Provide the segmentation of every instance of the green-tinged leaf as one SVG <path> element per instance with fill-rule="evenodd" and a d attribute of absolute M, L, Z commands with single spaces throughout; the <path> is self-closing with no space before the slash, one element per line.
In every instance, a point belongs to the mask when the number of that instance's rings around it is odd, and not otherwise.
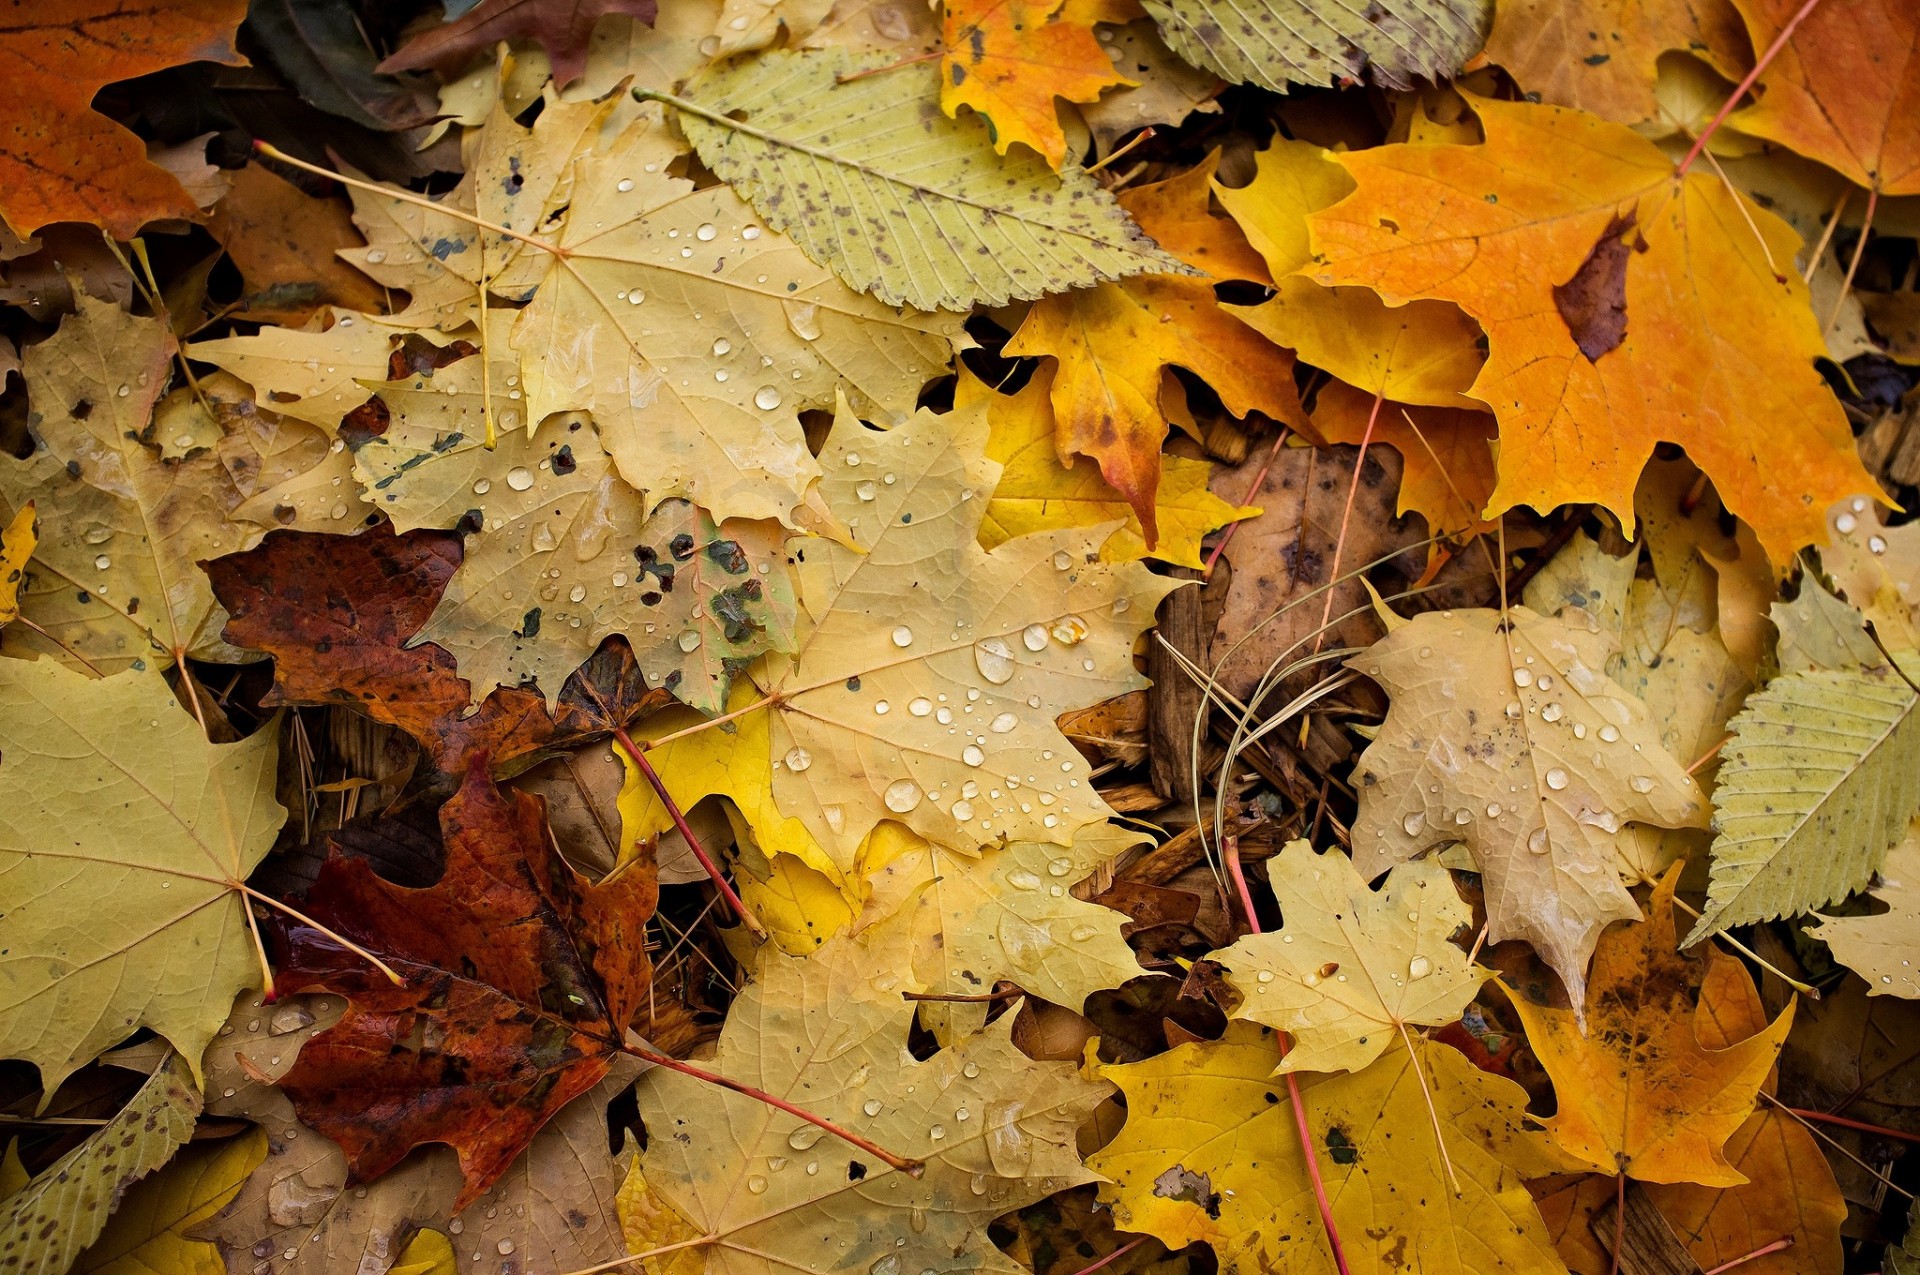
<path fill-rule="evenodd" d="M 1735 737 L 1724 747 L 1715 798 L 1715 838 L 1707 908 L 1686 941 L 1690 944 L 1732 926 L 1794 915 L 1837 901 L 1865 885 L 1920 806 L 1920 699 L 1898 672 L 1884 667 L 1844 670 L 1814 668 L 1785 674 L 1751 697 L 1730 724 Z M 1920 674 L 1920 660 L 1912 660 L 1908 675 Z"/>
<path fill-rule="evenodd" d="M 224 1275 L 226 1267 L 218 1244 L 189 1237 L 188 1232 L 211 1220 L 234 1199 L 248 1178 L 267 1156 L 269 1138 L 264 1130 L 257 1128 L 223 1143 L 189 1145 L 161 1174 L 137 1184 L 115 1211 L 102 1235 L 75 1262 L 71 1275 Z"/>
<path fill-rule="evenodd" d="M 1437 80 L 1451 74 L 1482 45 L 1494 9 L 1490 0 L 1381 0 L 1362 6 L 1335 0 L 1143 0 L 1170 47 L 1182 57 L 1225 78 L 1283 92 L 1292 84 L 1326 85 L 1364 78 L 1388 88 L 1409 88 L 1418 79 Z"/>
<path fill-rule="evenodd" d="M 940 110 L 935 68 L 914 65 L 867 76 L 895 60 L 887 52 L 854 56 L 843 50 L 776 53 L 721 68 L 688 87 L 689 100 L 661 97 L 679 108 L 681 124 L 707 166 L 734 186 L 771 223 L 849 283 L 892 304 L 964 310 L 979 302 L 998 304 L 1143 272 L 1192 273 L 1179 262 L 1156 249 L 1091 177 L 1070 164 L 1057 176 L 1037 154 L 996 155 L 987 125 L 973 115 L 950 121 Z"/>
<path fill-rule="evenodd" d="M 1 1205 L 0 1234 L 7 1238 L 0 1253 L 0 1271 L 8 1275 L 61 1275 L 73 1264 L 76 1253 L 98 1237 L 127 1186 L 164 1165 L 192 1132 L 202 1101 L 189 1064 L 174 1052 L 113 1119 Z"/>
<path fill-rule="evenodd" d="M 33 1062 L 49 1095 L 72 1072 L 142 1027 L 151 1028 L 196 1062 L 242 989 L 258 985 L 260 971 L 238 886 L 271 847 L 286 814 L 274 796 L 278 730 L 269 727 L 236 744 L 210 744 L 158 671 L 130 672 L 97 682 L 53 662 L 0 659 L 0 898 L 0 1056 Z"/>

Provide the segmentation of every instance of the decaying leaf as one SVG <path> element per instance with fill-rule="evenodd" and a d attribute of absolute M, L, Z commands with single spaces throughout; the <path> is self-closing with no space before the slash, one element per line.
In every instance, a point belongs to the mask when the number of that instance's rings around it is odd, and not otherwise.
<path fill-rule="evenodd" d="M 1794 1020 L 1792 1004 L 1761 1031 L 1717 1049 L 1704 1045 L 1694 1017 L 1711 1014 L 1715 998 L 1736 994 L 1748 976 L 1735 960 L 1708 948 L 1703 965 L 1680 954 L 1675 945 L 1672 894 L 1680 872 L 1676 866 L 1655 886 L 1648 917 L 1600 936 L 1591 986 L 1585 989 L 1585 1014 L 1539 1005 L 1516 993 L 1511 997 L 1532 1045 L 1554 1082 L 1559 1107 L 1546 1126 L 1559 1147 L 1593 1169 L 1652 1182 L 1730 1186 L 1746 1180 L 1725 1158 L 1725 1143 L 1753 1112 L 1756 1097 Z"/>
<path fill-rule="evenodd" d="M 148 1027 L 181 1050 L 193 1068 L 238 991 L 258 984 L 261 974 L 240 891 L 246 878 L 272 845 L 286 813 L 274 797 L 276 732 L 262 731 L 236 744 L 210 744 L 157 670 L 132 671 L 98 682 L 51 661 L 0 660 L 0 860 L 10 901 L 0 926 L 6 973 L 0 1005 L 0 1055 L 35 1063 L 47 1098 L 69 1074 L 137 1030 Z"/>
<path fill-rule="evenodd" d="M 1323 0 L 1280 0 L 1250 8 L 1212 0 L 1144 0 L 1170 46 L 1183 57 L 1230 80 L 1284 92 L 1292 84 L 1322 85 L 1365 78 L 1385 87 L 1407 88 L 1417 79 L 1435 80 L 1453 73 L 1480 45 L 1493 6 L 1483 0 L 1444 0 L 1431 4 L 1392 0 L 1362 9 Z"/>
<path fill-rule="evenodd" d="M 484 0 L 445 25 L 424 32 L 378 66 L 384 74 L 436 65 L 456 67 L 501 41 L 517 39 L 537 40 L 548 54 L 556 84 L 563 89 L 582 75 L 596 23 L 604 16 L 618 14 L 651 23 L 657 14 L 657 0 Z"/>
<path fill-rule="evenodd" d="M 135 1184 L 121 1200 L 100 1236 L 73 1261 L 72 1275 L 146 1275 L 150 1272 L 184 1275 L 219 1275 L 225 1270 L 217 1245 L 192 1236 L 195 1230 L 211 1221 L 236 1195 L 267 1154 L 267 1136 L 257 1129 L 222 1143 L 188 1145 L 175 1156 L 164 1173 Z"/>
<path fill-rule="evenodd" d="M 1443 867 L 1429 859 L 1393 867 L 1379 893 L 1369 890 L 1348 857 L 1337 852 L 1316 853 L 1306 841 L 1293 841 L 1268 863 L 1268 878 L 1286 923 L 1280 931 L 1247 935 L 1208 958 L 1221 963 L 1242 999 L 1234 1016 L 1287 1032 L 1294 1044 L 1278 1070 L 1359 1071 L 1381 1056 L 1412 1025 L 1439 1025 L 1456 1021 L 1487 975 L 1469 964 L 1463 951 L 1447 940 L 1473 916 Z"/>
<path fill-rule="evenodd" d="M 1385 686 L 1393 703 L 1380 734 L 1362 756 L 1355 779 L 1362 800 L 1353 835 L 1355 863 L 1364 879 L 1435 846 L 1464 841 L 1485 879 L 1489 941 L 1523 936 L 1561 977 L 1576 1007 L 1582 1003 L 1588 959 L 1607 924 L 1639 916 L 1615 868 L 1614 837 L 1630 821 L 1666 827 L 1705 827 L 1710 812 L 1704 792 L 1659 742 L 1646 708 L 1604 673 L 1612 645 L 1606 634 L 1515 606 L 1506 620 L 1495 610 L 1420 614 L 1349 663 Z"/>

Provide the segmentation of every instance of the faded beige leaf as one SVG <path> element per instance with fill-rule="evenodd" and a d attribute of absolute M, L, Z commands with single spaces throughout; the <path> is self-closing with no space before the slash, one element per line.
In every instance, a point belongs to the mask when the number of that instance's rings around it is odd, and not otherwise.
<path fill-rule="evenodd" d="M 1888 905 L 1889 911 L 1864 916 L 1824 917 L 1806 932 L 1828 944 L 1838 960 L 1865 979 L 1870 995 L 1890 995 L 1911 999 L 1920 998 L 1920 974 L 1916 974 L 1916 962 L 1920 962 L 1920 826 L 1910 825 L 1905 839 L 1891 850 L 1880 870 L 1881 883 L 1872 888 L 1873 897 Z"/>

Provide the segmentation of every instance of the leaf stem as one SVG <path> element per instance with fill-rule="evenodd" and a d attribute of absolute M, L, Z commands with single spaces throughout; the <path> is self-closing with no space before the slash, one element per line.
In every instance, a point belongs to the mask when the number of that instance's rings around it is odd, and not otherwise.
<path fill-rule="evenodd" d="M 675 826 L 732 911 L 757 939 L 763 940 L 768 937 L 767 931 L 747 907 L 702 845 L 659 775 L 624 727 L 615 726 L 612 734 L 647 780 L 670 816 Z"/>
<path fill-rule="evenodd" d="M 662 1255 L 698 1246 L 716 1243 L 720 1237 L 716 1234 L 706 1234 L 691 1239 L 640 1251 L 604 1261 L 591 1266 L 564 1273 L 564 1275 L 594 1275 Z"/>
<path fill-rule="evenodd" d="M 1319 1167 L 1296 1073 L 1290 1070 L 1284 1073 L 1294 1115 L 1294 1121 L 1315 1199 L 1339 1275 L 1351 1275 Z M 1250 891 L 1241 866 L 1237 837 L 1226 837 L 1222 844 L 1223 861 L 1245 910 L 1250 932 L 1257 934 L 1263 932 L 1252 906 Z M 1282 1058 L 1287 1053 L 1287 1035 L 1281 1032 L 1278 1036 Z"/>
<path fill-rule="evenodd" d="M 1795 1242 L 1793 1236 L 1786 1236 L 1707 1270 L 1701 1275 L 1718 1275 L 1761 1257 L 1790 1248 Z"/>
<path fill-rule="evenodd" d="M 628 1043 L 622 1048 L 634 1057 L 752 1098 L 809 1123 L 915 1178 L 924 1174 L 924 1162 L 892 1153 L 863 1137 L 791 1103 L 767 1091 L 750 1086 L 661 1053 L 643 1045 Z"/>
<path fill-rule="evenodd" d="M 1016 986 L 981 994 L 950 994 L 915 992 L 901 992 L 903 999 L 916 1002 L 964 1003 L 990 1003 L 1018 997 L 1025 994 L 1024 989 Z"/>
<path fill-rule="evenodd" d="M 1894 1129 L 1828 1113 L 1788 1106 L 1787 1111 L 1807 1121 L 1830 1124 L 1887 1138 L 1920 1145 L 1920 1136 Z"/>
<path fill-rule="evenodd" d="M 371 963 L 396 986 L 405 986 L 405 980 L 383 961 L 368 950 L 282 901 L 255 889 L 244 882 L 232 881 L 230 885 L 244 894 L 280 911 L 309 926 Z"/>
<path fill-rule="evenodd" d="M 1684 178 L 1711 138 L 1751 88 L 1758 78 L 1784 47 L 1802 21 L 1818 6 L 1821 0 L 1807 0 L 1781 30 L 1774 40 L 1758 59 L 1755 66 L 1738 84 L 1720 109 L 1695 141 L 1677 169 L 1677 176 Z"/>

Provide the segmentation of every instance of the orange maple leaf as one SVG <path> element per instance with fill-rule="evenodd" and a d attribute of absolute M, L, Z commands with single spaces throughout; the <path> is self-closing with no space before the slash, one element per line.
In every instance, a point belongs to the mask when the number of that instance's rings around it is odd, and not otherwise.
<path fill-rule="evenodd" d="M 1660 56 L 1681 49 L 1702 59 L 1728 80 L 1737 80 L 1752 63 L 1740 17 L 1728 0 L 1500 0 L 1487 42 L 1486 57 L 1508 70 L 1520 87 L 1549 104 L 1581 108 L 1619 123 L 1639 123 L 1656 115 L 1655 83 Z"/>
<path fill-rule="evenodd" d="M 1751 525 L 1775 563 L 1827 535 L 1821 510 L 1847 494 L 1873 490 L 1838 402 L 1815 370 L 1826 349 L 1793 260 L 1801 240 L 1784 222 L 1762 209 L 1737 207 L 1736 196 L 1711 174 L 1679 176 L 1667 155 L 1625 127 L 1562 108 L 1475 100 L 1487 139 L 1482 145 L 1393 145 L 1337 157 L 1358 182 L 1355 194 L 1309 220 L 1319 265 L 1309 272 L 1321 284 L 1370 286 L 1391 305 L 1422 299 L 1451 300 L 1482 324 L 1490 354 L 1470 393 L 1493 408 L 1500 425 L 1499 479 L 1488 514 L 1523 504 L 1544 510 L 1575 501 L 1601 503 L 1632 529 L 1634 482 L 1659 441 L 1677 442 L 1711 478 L 1728 508 Z"/>
<path fill-rule="evenodd" d="M 90 109 L 93 97 L 104 85 L 195 60 L 241 64 L 231 39 L 247 10 L 246 0 L 178 0 L 131 9 L 112 0 L 64 0 L 59 4 L 13 5 L 17 18 L 0 30 L 0 77 L 10 86 L 4 124 L 0 126 L 0 215 L 20 238 L 54 221 L 77 221 L 103 227 L 120 240 L 132 238 L 147 221 L 162 218 L 198 218 L 200 210 L 172 174 L 149 161 L 140 138 Z"/>
<path fill-rule="evenodd" d="M 1126 21 L 1125 15 L 1109 15 L 1099 0 L 954 0 L 944 7 L 944 53 L 940 76 L 942 107 L 949 117 L 956 117 L 961 106 L 972 107 L 988 120 L 997 152 L 1004 154 L 1014 141 L 1030 146 L 1058 169 L 1065 158 L 1066 139 L 1056 113 L 1055 97 L 1082 104 L 1096 101 L 1104 88 L 1137 83 L 1116 72 L 1113 61 L 1093 34 L 1095 21 Z"/>
<path fill-rule="evenodd" d="M 1149 548 L 1157 543 L 1155 502 L 1168 417 L 1161 403 L 1164 369 L 1179 365 L 1207 381 L 1235 417 L 1256 410 L 1299 427 L 1306 424 L 1293 379 L 1294 358 L 1217 303 L 1212 285 L 1218 280 L 1266 280 L 1266 266 L 1232 222 L 1210 215 L 1209 203 L 1215 156 L 1184 174 L 1122 195 L 1119 201 L 1163 248 L 1204 273 L 1200 276 L 1147 275 L 1050 296 L 1036 302 L 1005 351 L 1008 355 L 1051 356 L 1058 362 L 1050 393 L 1062 461 L 1077 453 L 1095 458 L 1107 482 L 1123 495 L 1141 521 Z"/>
<path fill-rule="evenodd" d="M 1484 412 L 1453 408 L 1409 405 L 1385 400 L 1374 408 L 1375 396 L 1342 382 L 1332 382 L 1321 388 L 1312 413 L 1311 426 L 1327 444 L 1360 444 L 1372 417 L 1371 443 L 1391 445 L 1404 459 L 1396 513 L 1416 512 L 1426 519 L 1430 533 L 1449 536 L 1483 531 L 1492 525 L 1479 516 L 1494 487 L 1494 417 Z"/>
<path fill-rule="evenodd" d="M 1672 895 L 1683 865 L 1677 863 L 1653 889 L 1647 920 L 1609 929 L 1598 942 L 1585 998 L 1587 1023 L 1584 1034 L 1573 1010 L 1538 1005 L 1508 989 L 1530 1043 L 1553 1081 L 1559 1109 L 1545 1125 L 1560 1148 L 1597 1171 L 1652 1182 L 1731 1186 L 1748 1181 L 1725 1156 L 1726 1142 L 1747 1120 L 1793 1022 L 1792 1003 L 1770 1025 L 1720 1049 L 1707 1046 L 1728 1040 L 1721 1003 L 1739 993 L 1738 962 L 1708 946 L 1704 960 L 1688 959 L 1676 949 Z"/>
<path fill-rule="evenodd" d="M 1828 165 L 1856 183 L 1884 195 L 1920 194 L 1920 8 L 1910 0 L 1853 0 L 1849 3 L 1817 5 L 1761 74 L 1759 100 L 1733 117 L 1734 126 Z M 1767 48 L 1803 4 L 1803 0 L 1736 0 L 1755 48 Z"/>

